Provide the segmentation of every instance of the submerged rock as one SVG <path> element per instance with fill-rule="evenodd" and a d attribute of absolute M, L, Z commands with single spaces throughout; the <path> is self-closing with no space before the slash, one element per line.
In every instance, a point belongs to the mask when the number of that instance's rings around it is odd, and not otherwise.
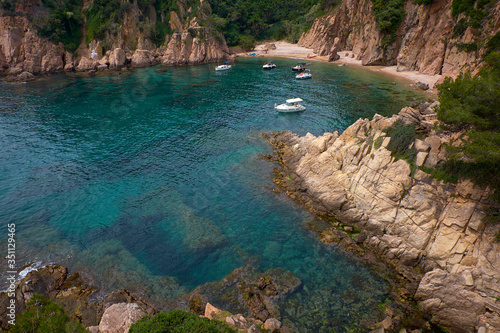
<path fill-rule="evenodd" d="M 283 301 L 297 290 L 301 286 L 302 282 L 299 278 L 292 273 L 284 269 L 280 268 L 271 269 L 263 273 L 257 273 L 249 269 L 238 268 L 220 281 L 208 283 L 197 287 L 190 293 L 182 296 L 177 300 L 176 304 L 189 304 L 191 309 L 198 312 L 201 304 L 205 306 L 205 316 L 209 317 L 218 316 L 218 312 L 212 304 L 219 305 L 224 305 L 224 309 L 234 313 L 240 314 L 245 317 L 252 317 L 259 320 L 263 323 L 270 318 L 274 318 L 279 319 L 281 315 L 279 310 L 278 303 Z M 196 305 L 196 310 L 191 306 Z M 224 319 L 228 316 L 225 314 Z"/>
<path fill-rule="evenodd" d="M 16 76 L 12 75 L 7 76 L 5 79 L 6 81 L 11 82 L 28 82 L 36 80 L 37 78 L 36 76 L 29 72 L 24 71 Z"/>

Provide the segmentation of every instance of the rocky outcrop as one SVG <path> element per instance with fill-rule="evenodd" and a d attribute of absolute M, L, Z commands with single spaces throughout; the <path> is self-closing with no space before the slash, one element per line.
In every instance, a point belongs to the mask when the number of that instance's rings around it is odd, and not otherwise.
<path fill-rule="evenodd" d="M 482 219 L 485 215 L 485 201 L 490 193 L 489 188 L 481 188 L 468 181 L 461 181 L 456 184 L 447 184 L 437 181 L 419 169 L 413 170 L 406 161 L 394 159 L 387 147 L 391 140 L 383 130 L 391 125 L 398 119 L 402 119 L 407 123 L 421 122 L 420 132 L 427 132 L 427 139 L 413 142 L 419 156 L 418 165 L 433 166 L 445 157 L 442 143 L 451 140 L 428 132 L 435 116 L 429 104 L 416 108 L 406 108 L 398 115 L 388 118 L 377 115 L 371 120 L 361 118 L 340 135 L 336 132 L 317 137 L 310 134 L 301 137 L 288 131 L 277 133 L 270 141 L 278 149 L 279 161 L 284 171 L 276 173 L 275 182 L 294 199 L 303 204 L 313 212 L 322 215 L 334 215 L 341 223 L 354 226 L 367 235 L 361 239 L 362 244 L 382 256 L 410 281 L 419 285 L 415 297 L 424 309 L 432 313 L 434 322 L 451 328 L 453 332 L 469 331 L 481 327 L 487 328 L 488 332 L 500 329 L 500 308 L 497 300 L 500 295 L 500 245 L 493 237 L 500 227 L 487 224 Z M 423 278 L 417 271 L 424 272 Z"/>
<path fill-rule="evenodd" d="M 124 50 L 120 48 L 116 48 L 111 52 L 107 55 L 109 59 L 109 68 L 112 69 L 116 69 L 120 68 L 124 66 L 126 62 L 126 58 Z"/>
<path fill-rule="evenodd" d="M 61 71 L 64 69 L 64 56 L 65 52 L 62 44 L 58 45 L 48 42 L 38 36 L 26 17 L 18 16 L 0 16 L 0 75 L 5 74 L 12 74 L 16 71 L 26 71 L 34 74 L 41 73 Z"/>
<path fill-rule="evenodd" d="M 134 303 L 117 303 L 119 304 L 114 304 L 107 308 L 104 313 L 99 324 L 99 333 L 127 333 L 131 325 L 140 319 L 147 314 L 147 313 L 142 310 L 138 304 Z"/>
<path fill-rule="evenodd" d="M 189 22 L 187 22 L 183 31 L 173 33 L 162 58 L 162 64 L 167 66 L 172 65 L 193 64 L 221 60 L 229 58 L 229 50 L 221 33 L 215 30 L 200 26 L 196 17 Z M 172 20 L 177 22 L 178 18 Z M 176 17 L 173 12 L 173 17 Z"/>
<path fill-rule="evenodd" d="M 462 33 L 457 33 L 456 27 L 464 16 L 452 17 L 451 12 L 452 1 L 442 0 L 433 1 L 430 5 L 418 5 L 411 1 L 405 1 L 405 10 L 406 14 L 397 32 L 395 41 L 386 47 L 381 46 L 385 36 L 380 33 L 373 14 L 371 0 L 344 0 L 333 13 L 317 19 L 310 30 L 301 37 L 298 45 L 313 48 L 316 54 L 328 56 L 334 54 L 333 46 L 335 38 L 339 38 L 339 45 L 342 50 L 351 50 L 364 65 L 397 65 L 398 71 L 417 71 L 427 75 L 441 74 L 449 76 L 455 76 L 460 72 L 469 69 L 476 70 L 480 64 L 481 58 L 485 50 L 484 42 L 500 31 L 500 6 L 492 7 L 488 16 L 488 22 L 483 29 L 474 29 L 469 27 Z M 463 45 L 478 46 L 477 50 L 464 48 Z"/>
<path fill-rule="evenodd" d="M 243 268 L 238 268 L 219 281 L 205 284 L 197 287 L 190 293 L 182 296 L 177 300 L 177 305 L 188 304 L 190 309 L 196 313 L 203 314 L 209 318 L 218 318 L 224 322 L 225 318 L 219 318 L 218 311 L 213 309 L 213 304 L 223 304 L 225 309 L 231 312 L 240 314 L 248 319 L 252 318 L 251 322 L 262 325 L 267 319 L 275 318 L 277 321 L 281 319 L 278 303 L 285 300 L 288 296 L 292 294 L 301 286 L 302 282 L 299 278 L 292 273 L 284 269 L 280 268 L 271 269 L 263 273 L 258 273 L 254 270 Z M 222 317 L 228 314 L 221 313 Z"/>
<path fill-rule="evenodd" d="M 22 72 L 21 74 L 15 75 L 10 75 L 5 78 L 6 81 L 11 82 L 28 82 L 33 81 L 37 79 L 36 76 L 29 72 Z"/>
<path fill-rule="evenodd" d="M 0 9 L 0 75 L 9 75 L 16 76 L 24 71 L 34 74 L 64 71 L 90 71 L 110 69 L 119 69 L 125 66 L 140 67 L 162 64 L 167 65 L 175 65 L 194 64 L 227 59 L 230 54 L 223 35 L 208 24 L 204 26 L 199 22 L 207 22 L 207 18 L 211 16 L 211 8 L 208 1 L 201 0 L 194 14 L 191 8 L 184 8 L 185 3 L 179 2 L 179 13 L 172 11 L 166 19 L 174 32 L 161 43 L 166 45 L 157 47 L 150 39 L 151 29 L 144 29 L 144 26 L 154 27 L 157 17 L 154 7 L 150 7 L 148 13 L 142 13 L 137 4 L 131 4 L 129 10 L 124 10 L 121 25 L 117 25 L 113 33 L 107 32 L 102 41 L 94 40 L 87 45 L 84 37 L 75 54 L 64 49 L 63 43 L 56 45 L 45 38 L 40 37 L 30 19 L 43 14 L 45 10 L 41 2 L 36 0 L 25 8 L 17 8 L 18 11 L 2 16 L 3 13 Z M 145 20 L 141 26 L 139 17 Z M 104 53 L 103 44 L 109 50 Z M 83 5 L 88 6 L 88 2 Z"/>
<path fill-rule="evenodd" d="M 96 331 L 105 332 L 127 332 L 132 322 L 136 321 L 146 314 L 153 315 L 157 312 L 153 307 L 144 301 L 140 300 L 126 290 L 118 290 L 109 294 L 100 302 L 92 302 L 87 299 L 96 291 L 95 287 L 91 286 L 77 273 L 69 274 L 67 268 L 59 265 L 50 265 L 37 270 L 29 271 L 15 286 L 16 314 L 20 314 L 26 309 L 26 305 L 34 294 L 41 294 L 47 298 L 52 300 L 64 307 L 66 312 L 71 318 Z M 0 296 L 0 328 L 6 330 L 9 326 L 7 316 L 7 305 L 11 299 L 4 291 Z M 24 275 L 23 270 L 19 275 Z"/>
<path fill-rule="evenodd" d="M 146 50 L 139 49 L 134 52 L 134 53 L 131 59 L 131 63 L 132 67 L 144 67 L 152 65 L 154 60 L 156 63 L 154 52 Z"/>

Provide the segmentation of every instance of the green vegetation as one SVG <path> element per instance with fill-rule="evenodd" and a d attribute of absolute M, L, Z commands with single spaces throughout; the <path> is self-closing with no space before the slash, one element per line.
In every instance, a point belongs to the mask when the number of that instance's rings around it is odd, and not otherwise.
<path fill-rule="evenodd" d="M 95 39 L 99 39 L 103 40 L 106 32 L 112 33 L 113 34 L 117 32 L 118 22 L 122 19 L 124 12 L 130 8 L 130 3 L 121 3 L 120 0 L 94 0 L 92 4 L 85 10 L 87 33 L 86 40 L 87 44 Z"/>
<path fill-rule="evenodd" d="M 152 317 L 147 315 L 130 327 L 129 333 L 158 333 L 162 332 L 183 333 L 187 332 L 200 333 L 236 333 L 236 331 L 232 329 L 225 323 L 215 320 L 211 320 L 199 317 L 193 313 L 180 310 L 173 310 L 166 313 L 159 313 Z"/>
<path fill-rule="evenodd" d="M 48 332 L 63 333 L 71 332 L 74 333 L 87 332 L 84 326 L 79 323 L 71 321 L 65 313 L 64 308 L 60 305 L 46 299 L 41 295 L 35 294 L 27 305 L 27 310 L 20 315 L 17 319 L 16 324 L 11 327 L 10 332 L 17 333 L 31 332 L 38 333 L 44 333 Z"/>
<path fill-rule="evenodd" d="M 275 0 L 271 1 L 261 0 L 209 0 L 213 11 L 213 16 L 211 19 L 217 29 L 224 34 L 229 46 L 241 45 L 241 40 L 243 36 L 248 37 L 242 41 L 270 39 L 275 40 L 286 38 L 290 40 L 296 40 L 300 37 L 301 33 L 308 29 L 316 18 L 325 14 L 325 10 L 330 8 L 341 2 L 337 0 L 291 0 L 279 1 Z"/>
<path fill-rule="evenodd" d="M 385 137 L 379 137 L 374 141 L 374 145 L 373 146 L 375 150 L 378 150 L 381 146 L 383 142 L 384 138 Z"/>
<path fill-rule="evenodd" d="M 43 15 L 33 20 L 34 25 L 37 27 L 39 35 L 49 38 L 53 42 L 57 43 L 62 42 L 67 50 L 74 52 L 79 46 L 82 36 L 82 29 L 83 19 L 81 14 L 82 0 L 42 0 L 42 3 L 48 12 L 48 15 Z"/>
<path fill-rule="evenodd" d="M 452 8 L 452 16 L 456 17 L 461 14 L 464 13 L 469 20 L 469 25 L 477 29 L 482 28 L 484 20 L 487 16 L 489 8 L 495 2 L 491 0 L 453 0 L 451 10 Z"/>
<path fill-rule="evenodd" d="M 489 219 L 493 221 L 500 221 L 500 110 L 499 106 L 500 96 L 500 52 L 492 52 L 485 58 L 487 65 L 473 78 L 469 72 L 460 74 L 455 80 L 448 78 L 438 87 L 440 104 L 438 111 L 438 119 L 444 123 L 444 129 L 464 132 L 459 145 L 446 147 L 449 155 L 446 162 L 439 168 L 438 172 L 451 174 L 460 177 L 469 178 L 480 184 L 488 185 L 496 191 L 491 199 Z"/>
<path fill-rule="evenodd" d="M 500 32 L 499 32 L 493 36 L 486 44 L 487 49 L 485 55 L 486 56 L 488 55 L 492 52 L 500 52 Z"/>
<path fill-rule="evenodd" d="M 409 146 L 414 142 L 415 136 L 415 128 L 412 124 L 405 125 L 403 119 L 398 119 L 394 124 L 385 130 L 384 130 L 391 139 L 387 149 L 391 151 L 392 155 L 397 159 L 402 159 L 407 161 L 410 165 L 413 173 L 415 169 L 415 164 L 416 152 L 415 148 Z"/>
<path fill-rule="evenodd" d="M 456 44 L 458 51 L 463 52 L 463 51 L 469 53 L 475 52 L 478 51 L 478 47 L 477 43 L 473 42 L 474 43 L 460 43 Z"/>
<path fill-rule="evenodd" d="M 428 5 L 432 4 L 435 0 L 414 0 L 413 4 L 424 5 Z"/>
<path fill-rule="evenodd" d="M 377 25 L 381 33 L 385 34 L 385 37 L 382 42 L 382 46 L 386 46 L 392 43 L 396 38 L 396 32 L 398 28 L 406 14 L 404 7 L 404 0 L 372 0 L 373 4 L 372 8 Z"/>

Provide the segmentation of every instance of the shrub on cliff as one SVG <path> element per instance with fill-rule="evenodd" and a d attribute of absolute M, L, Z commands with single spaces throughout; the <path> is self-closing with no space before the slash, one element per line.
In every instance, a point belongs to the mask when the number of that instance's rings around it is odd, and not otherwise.
<path fill-rule="evenodd" d="M 382 46 L 386 46 L 390 44 L 395 40 L 396 36 L 396 32 L 398 28 L 406 14 L 404 7 L 404 0 L 372 0 L 373 4 L 372 9 L 378 27 L 381 33 L 386 35 L 382 41 Z"/>
<path fill-rule="evenodd" d="M 492 52 L 486 58 L 487 66 L 481 70 L 477 76 L 472 77 L 470 72 L 462 73 L 454 80 L 450 78 L 446 78 L 443 84 L 438 87 L 440 104 L 438 111 L 438 119 L 445 123 L 447 128 L 454 130 L 467 130 L 467 138 L 457 150 L 477 163 L 492 163 L 500 165 L 500 109 L 499 105 L 500 97 L 500 53 Z"/>
<path fill-rule="evenodd" d="M 65 312 L 63 307 L 47 299 L 43 295 L 35 294 L 27 305 L 27 310 L 20 315 L 16 320 L 16 324 L 11 327 L 10 332 L 17 333 L 31 332 L 38 333 L 44 333 L 48 332 L 63 333 L 71 332 L 74 333 L 87 332 L 84 326 L 79 323 L 71 321 Z"/>
<path fill-rule="evenodd" d="M 415 148 L 410 148 L 410 146 L 413 142 L 415 138 L 415 128 L 412 124 L 405 125 L 403 119 L 398 119 L 394 124 L 385 130 L 386 134 L 391 137 L 391 139 L 387 149 L 390 150 L 395 157 L 406 160 L 410 165 L 414 163 L 416 152 Z"/>
<path fill-rule="evenodd" d="M 158 333 L 162 332 L 183 333 L 187 332 L 198 333 L 235 333 L 237 332 L 226 324 L 216 320 L 210 320 L 206 318 L 202 318 L 192 313 L 180 310 L 173 310 L 165 313 L 159 313 L 152 317 L 147 315 L 137 322 L 131 325 L 129 333 Z"/>
<path fill-rule="evenodd" d="M 74 52 L 79 46 L 82 36 L 83 19 L 81 14 L 82 0 L 42 0 L 42 3 L 47 10 L 48 15 L 41 14 L 40 16 L 33 20 L 34 25 L 36 26 L 40 35 L 48 38 L 53 42 L 57 43 L 62 42 L 67 50 Z"/>
<path fill-rule="evenodd" d="M 496 191 L 490 202 L 491 208 L 490 220 L 500 221 L 500 104 L 500 52 L 491 52 L 485 59 L 488 64 L 473 78 L 469 72 L 460 74 L 456 79 L 446 78 L 443 84 L 438 86 L 440 105 L 438 112 L 438 119 L 444 123 L 444 127 L 454 131 L 463 130 L 464 134 L 459 145 L 448 147 L 449 158 L 441 168 L 448 173 L 472 179 L 481 184 L 487 184 Z"/>

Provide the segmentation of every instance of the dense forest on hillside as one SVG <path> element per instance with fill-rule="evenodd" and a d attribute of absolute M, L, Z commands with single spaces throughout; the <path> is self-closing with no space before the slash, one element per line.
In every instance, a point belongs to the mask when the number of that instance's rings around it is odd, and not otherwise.
<path fill-rule="evenodd" d="M 41 36 L 46 37 L 55 43 L 62 42 L 67 50 L 74 52 L 78 47 L 85 33 L 87 45 L 94 39 L 103 40 L 107 36 L 116 34 L 127 13 L 136 14 L 138 28 L 157 46 L 164 44 L 166 35 L 173 33 L 169 23 L 171 11 L 176 11 L 184 22 L 196 15 L 200 0 L 187 0 L 182 3 L 185 8 L 180 9 L 178 0 L 138 0 L 134 6 L 134 0 L 125 1 L 117 0 L 95 0 L 84 9 L 82 0 L 41 0 L 42 8 L 37 8 L 29 17 Z M 316 18 L 325 14 L 327 10 L 338 4 L 341 0 L 270 0 L 209 0 L 213 15 L 201 19 L 200 24 L 216 29 L 224 34 L 228 45 L 232 46 L 246 44 L 250 41 L 269 39 L 285 39 L 296 41 L 304 31 L 308 29 Z M 15 15 L 16 0 L 0 0 L 0 7 L 3 15 Z M 84 30 L 84 17 L 86 22 Z"/>
<path fill-rule="evenodd" d="M 287 39 L 291 41 L 297 41 L 301 34 L 306 30 L 311 27 L 315 19 L 326 14 L 326 10 L 331 8 L 340 3 L 340 0 L 273 0 L 269 1 L 263 0 L 209 0 L 213 10 L 213 19 L 218 29 L 223 32 L 229 46 L 239 45 L 241 40 L 250 39 L 258 40 L 269 39 L 275 40 L 282 39 Z"/>
<path fill-rule="evenodd" d="M 42 7 L 32 11 L 30 19 L 40 35 L 48 38 L 55 43 L 62 42 L 67 50 L 74 52 L 85 34 L 87 44 L 95 39 L 104 40 L 106 36 L 111 36 L 116 34 L 127 12 L 137 17 L 137 25 L 141 32 L 157 46 L 165 44 L 165 37 L 173 32 L 169 23 L 171 11 L 176 11 L 184 22 L 196 15 L 200 0 L 184 0 L 180 9 L 178 0 L 94 0 L 83 10 L 83 0 L 41 0 Z M 341 3 L 341 0 L 209 0 L 213 14 L 202 18 L 199 24 L 219 30 L 224 36 L 229 46 L 250 46 L 259 40 L 272 40 L 285 39 L 296 42 L 303 32 L 308 30 L 316 18 L 321 17 Z M 456 21 L 453 33 L 453 38 L 462 36 L 468 27 L 477 29 L 487 24 L 489 12 L 495 2 L 494 0 L 452 0 L 452 15 Z M 396 31 L 406 15 L 404 8 L 405 2 L 411 0 L 372 0 L 372 10 L 380 32 L 385 36 L 381 46 L 391 45 L 396 37 Z M 490 48 L 498 50 L 500 42 L 492 41 L 473 40 L 470 44 L 457 45 L 467 52 L 475 52 L 481 44 L 487 42 Z M 3 15 L 16 15 L 15 8 L 17 3 L 27 2 L 27 0 L 0 0 L 0 9 Z M 414 0 L 414 3 L 424 6 L 430 5 L 437 0 Z M 84 17 L 86 22 L 84 30 Z"/>

